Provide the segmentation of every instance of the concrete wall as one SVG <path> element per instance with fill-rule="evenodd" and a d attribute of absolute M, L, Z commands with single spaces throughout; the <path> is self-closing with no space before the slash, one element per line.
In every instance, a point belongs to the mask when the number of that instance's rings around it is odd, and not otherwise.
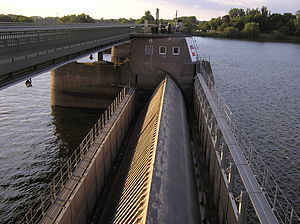
<path fill-rule="evenodd" d="M 126 85 L 130 82 L 133 82 L 132 74 L 129 65 L 124 65 L 115 67 L 113 64 L 108 64 L 102 61 L 103 62 L 85 63 L 81 63 L 73 62 L 56 69 L 51 72 L 51 105 L 58 106 L 73 107 L 96 108 L 104 109 L 108 107 L 113 100 L 124 85 Z"/>
<path fill-rule="evenodd" d="M 195 73 L 195 64 L 192 63 L 184 36 L 155 37 L 151 38 L 151 36 L 148 37 L 138 37 L 131 41 L 130 64 L 132 70 L 137 79 L 137 83 L 139 88 L 144 89 L 155 89 L 158 84 L 160 83 L 163 78 L 166 71 L 173 75 L 176 79 L 185 93 L 191 96 L 193 83 L 193 77 Z M 145 55 L 145 45 L 153 46 L 153 55 Z M 180 55 L 172 55 L 172 47 L 180 46 Z M 159 54 L 159 46 L 166 46 L 167 51 L 165 55 Z"/>
<path fill-rule="evenodd" d="M 83 159 L 75 170 L 56 201 L 48 211 L 41 223 L 45 223 L 78 224 L 83 224 L 88 223 L 96 203 L 97 198 L 100 194 L 103 187 L 107 179 L 115 158 L 124 138 L 134 112 L 135 102 L 135 93 L 131 96 L 127 96 L 113 115 L 100 134 L 88 151 Z M 66 202 L 63 206 L 63 210 L 60 210 L 61 206 L 58 204 L 64 201 Z M 74 189 L 72 189 L 70 182 L 75 182 Z M 69 191 L 73 192 L 71 194 L 65 193 Z"/>

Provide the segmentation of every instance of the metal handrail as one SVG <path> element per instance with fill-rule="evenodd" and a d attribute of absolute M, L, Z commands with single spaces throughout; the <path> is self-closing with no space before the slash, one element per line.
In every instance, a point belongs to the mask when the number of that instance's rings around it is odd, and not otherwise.
<path fill-rule="evenodd" d="M 200 59 L 199 62 L 200 73 L 206 82 L 220 110 L 225 116 L 226 121 L 234 135 L 255 177 L 264 193 L 267 200 L 275 215 L 281 223 L 289 223 L 300 222 L 300 219 L 295 210 L 276 181 L 272 173 L 266 164 L 261 157 L 260 153 L 256 150 L 253 144 L 248 137 L 244 130 L 242 130 L 239 124 L 237 119 L 232 112 L 229 107 L 225 102 L 218 91 L 215 87 L 214 83 L 203 67 Z"/>
<path fill-rule="evenodd" d="M 42 219 L 45 214 L 47 210 L 51 205 L 57 198 L 60 191 L 64 185 L 71 176 L 73 172 L 78 165 L 83 159 L 85 154 L 89 148 L 93 143 L 107 123 L 128 92 L 128 87 L 124 87 L 120 92 L 115 99 L 111 104 L 101 116 L 86 136 L 72 154 L 69 158 L 54 177 L 48 188 L 44 191 L 38 199 L 36 199 L 36 203 L 28 209 L 28 211 L 23 218 L 17 223 L 26 223 L 31 224 L 36 223 Z"/>

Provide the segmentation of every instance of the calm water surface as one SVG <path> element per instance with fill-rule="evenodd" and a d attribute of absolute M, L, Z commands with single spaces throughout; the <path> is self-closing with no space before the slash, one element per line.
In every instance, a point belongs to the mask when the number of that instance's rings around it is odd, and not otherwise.
<path fill-rule="evenodd" d="M 63 107 L 51 107 L 50 102 L 50 71 L 32 79 L 33 83 L 33 87 L 27 88 L 23 82 L 0 91 L 0 200 L 0 223 L 14 223 L 23 214 L 26 207 L 34 202 L 34 201 L 50 182 L 60 166 L 80 143 L 92 126 L 100 116 L 103 111 L 96 110 L 61 108 Z M 78 61 L 90 61 L 87 57 Z M 103 55 L 107 60 L 110 55 Z"/>
<path fill-rule="evenodd" d="M 300 100 L 300 45 L 284 43 L 266 43 L 228 40 L 205 38 L 198 38 L 197 40 L 200 53 L 210 57 L 217 88 L 239 120 L 242 127 L 246 132 L 268 165 L 295 208 L 300 215 Z"/>

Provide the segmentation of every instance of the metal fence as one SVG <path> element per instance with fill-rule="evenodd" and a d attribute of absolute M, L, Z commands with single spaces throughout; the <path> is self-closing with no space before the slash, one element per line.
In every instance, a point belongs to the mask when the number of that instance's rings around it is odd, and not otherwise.
<path fill-rule="evenodd" d="M 219 109 L 223 114 L 234 135 L 236 140 L 246 159 L 248 164 L 252 171 L 266 198 L 273 212 L 280 223 L 288 224 L 292 224 L 300 223 L 300 218 L 296 213 L 293 207 L 281 189 L 276 181 L 274 176 L 266 164 L 258 151 L 257 151 L 245 132 L 241 128 L 236 117 L 234 115 L 227 104 L 226 104 L 218 91 L 215 87 L 213 82 L 210 77 L 202 66 L 203 61 L 200 60 L 198 66 L 200 72 L 203 78 L 206 82 Z"/>
<path fill-rule="evenodd" d="M 43 53 L 49 53 L 61 50 L 75 47 L 77 48 L 94 43 L 101 42 L 116 36 L 126 34 L 130 34 L 132 30 L 129 26 L 114 26 L 110 27 L 93 27 L 75 28 L 63 27 L 60 29 L 48 29 L 46 28 L 42 29 L 18 31 L 2 31 L 0 28 L 0 61 L 2 64 L 15 62 L 17 60 L 25 59 L 36 56 L 43 55 Z"/>
<path fill-rule="evenodd" d="M 57 174 L 54 177 L 48 188 L 43 192 L 37 200 L 36 198 L 36 203 L 28 209 L 28 211 L 23 218 L 23 219 L 18 222 L 19 223 L 33 224 L 38 222 L 42 219 L 45 214 L 47 210 L 56 199 L 67 181 L 71 176 L 73 172 L 78 165 L 82 160 L 84 156 L 87 151 L 91 146 L 99 135 L 101 131 L 105 126 L 109 120 L 112 115 L 120 104 L 128 92 L 128 87 L 124 87 L 112 103 L 99 119 L 94 125 L 93 127 L 73 153 L 70 157 L 59 170 Z"/>

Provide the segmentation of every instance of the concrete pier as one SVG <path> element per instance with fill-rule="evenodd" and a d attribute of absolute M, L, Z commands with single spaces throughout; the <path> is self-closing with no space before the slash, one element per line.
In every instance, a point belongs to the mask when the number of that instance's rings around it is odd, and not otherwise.
<path fill-rule="evenodd" d="M 129 83 L 133 82 L 133 76 L 129 66 L 125 65 L 116 67 L 113 64 L 102 61 L 101 62 L 85 63 L 81 63 L 73 62 L 56 69 L 51 72 L 51 105 L 57 106 L 72 107 L 95 108 L 106 109 L 121 89 Z"/>

